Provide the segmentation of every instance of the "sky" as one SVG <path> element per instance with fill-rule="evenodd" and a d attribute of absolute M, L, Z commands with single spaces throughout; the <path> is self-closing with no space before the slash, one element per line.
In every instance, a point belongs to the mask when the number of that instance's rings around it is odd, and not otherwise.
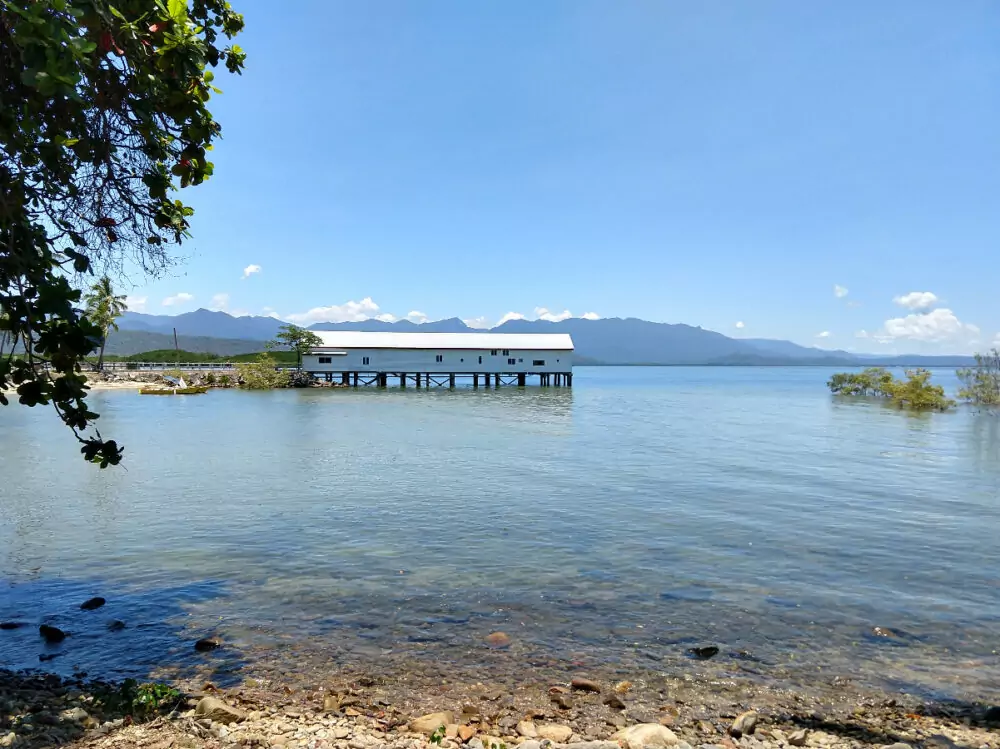
<path fill-rule="evenodd" d="M 219 73 L 212 109 L 223 128 L 211 181 L 180 193 L 197 211 L 177 270 L 128 290 L 132 309 L 170 315 L 202 307 L 297 321 L 459 317 L 483 327 L 511 317 L 628 317 L 701 326 L 736 337 L 763 337 L 860 352 L 969 352 L 1000 341 L 1000 295 L 996 290 L 1000 237 L 1000 6 L 996 1 L 732 0 L 725 2 L 547 0 L 541 3 L 301 0 L 291 3 L 232 0 L 248 24 L 238 41 L 249 56 L 243 77 Z"/>

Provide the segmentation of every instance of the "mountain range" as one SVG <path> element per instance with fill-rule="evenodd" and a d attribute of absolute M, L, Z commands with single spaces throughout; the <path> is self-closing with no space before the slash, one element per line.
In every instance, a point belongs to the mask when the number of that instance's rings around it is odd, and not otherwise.
<path fill-rule="evenodd" d="M 572 318 L 560 322 L 511 320 L 491 330 L 503 333 L 570 333 L 574 339 L 577 363 L 632 365 L 807 365 L 852 366 L 883 364 L 891 366 L 968 366 L 972 357 L 907 355 L 880 357 L 806 347 L 788 341 L 765 339 L 734 339 L 720 333 L 684 324 L 657 323 L 633 318 L 606 318 L 595 320 Z M 263 342 L 273 339 L 283 322 L 273 317 L 255 316 L 235 317 L 225 312 L 201 309 L 174 316 L 126 312 L 118 321 L 120 330 L 109 335 L 107 353 L 123 355 L 174 347 L 173 333 L 176 328 L 179 347 L 184 350 L 229 355 L 260 350 Z M 407 321 L 387 322 L 371 319 L 358 322 L 318 323 L 309 326 L 313 330 L 410 331 L 433 332 L 469 332 L 473 331 L 458 317 L 420 324 Z"/>

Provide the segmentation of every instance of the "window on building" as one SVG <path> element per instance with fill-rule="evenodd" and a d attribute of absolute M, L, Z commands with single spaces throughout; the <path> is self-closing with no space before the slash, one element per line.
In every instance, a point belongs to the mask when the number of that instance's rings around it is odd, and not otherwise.
<path fill-rule="evenodd" d="M 319 357 L 318 361 L 319 361 L 320 364 L 331 364 L 332 362 L 332 357 Z"/>
<path fill-rule="evenodd" d="M 508 349 L 507 351 L 506 349 L 502 351 L 503 356 L 508 357 L 509 357 L 510 353 Z"/>
<path fill-rule="evenodd" d="M 518 363 L 523 363 L 523 359 L 521 358 L 519 358 L 518 361 Z"/>
<path fill-rule="evenodd" d="M 443 355 L 436 355 L 436 362 L 439 363 L 443 362 Z"/>
<path fill-rule="evenodd" d="M 481 356 L 480 356 L 478 358 L 478 362 L 480 365 L 484 362 L 482 361 L 483 357 Z"/>
<path fill-rule="evenodd" d="M 533 366 L 545 366 L 545 360 L 533 360 Z"/>
<path fill-rule="evenodd" d="M 510 365 L 514 365 L 516 364 L 516 360 L 513 358 L 508 358 L 507 362 L 509 366 Z"/>
<path fill-rule="evenodd" d="M 364 357 L 363 358 L 363 365 L 369 365 L 370 363 L 370 358 L 366 356 Z"/>
<path fill-rule="evenodd" d="M 496 356 L 498 352 L 498 350 L 491 350 L 491 354 L 492 356 Z"/>

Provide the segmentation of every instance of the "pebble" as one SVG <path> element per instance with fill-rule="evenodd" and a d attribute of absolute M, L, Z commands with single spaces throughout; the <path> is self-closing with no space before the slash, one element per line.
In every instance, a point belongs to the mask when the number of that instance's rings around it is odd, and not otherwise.
<path fill-rule="evenodd" d="M 245 721 L 246 717 L 245 712 L 238 708 L 232 707 L 221 700 L 217 698 L 208 696 L 201 699 L 198 703 L 194 712 L 195 716 L 206 718 L 221 724 L 228 724 Z"/>
<path fill-rule="evenodd" d="M 622 699 L 616 694 L 613 693 L 604 698 L 603 704 L 615 710 L 623 710 L 626 706 Z"/>
<path fill-rule="evenodd" d="M 805 729 L 801 729 L 795 731 L 788 736 L 788 744 L 794 747 L 801 747 L 805 745 L 808 739 L 808 731 Z"/>
<path fill-rule="evenodd" d="M 730 735 L 737 739 L 745 735 L 749 736 L 753 734 L 758 721 L 758 714 L 754 711 L 748 711 L 739 715 L 733 722 L 728 731 Z"/>
<path fill-rule="evenodd" d="M 602 692 L 599 684 L 592 680 L 584 678 L 574 678 L 571 682 L 571 689 L 578 691 L 584 691 L 598 693 Z"/>
<path fill-rule="evenodd" d="M 523 720 L 518 722 L 515 729 L 518 735 L 528 738 L 536 738 L 538 734 L 535 724 L 531 721 Z"/>
<path fill-rule="evenodd" d="M 409 730 L 414 733 L 421 733 L 429 736 L 435 733 L 439 728 L 455 722 L 454 715 L 450 710 L 441 712 L 431 713 L 412 720 L 409 725 Z"/>
<path fill-rule="evenodd" d="M 624 749 L 646 749 L 647 747 L 655 749 L 672 746 L 679 742 L 678 737 L 669 729 L 659 724 L 647 723 L 634 725 L 617 732 L 610 738 L 615 741 Z"/>
<path fill-rule="evenodd" d="M 573 729 L 565 725 L 549 723 L 541 723 L 536 726 L 537 734 L 539 738 L 548 740 L 558 743 L 567 743 L 573 734 Z"/>

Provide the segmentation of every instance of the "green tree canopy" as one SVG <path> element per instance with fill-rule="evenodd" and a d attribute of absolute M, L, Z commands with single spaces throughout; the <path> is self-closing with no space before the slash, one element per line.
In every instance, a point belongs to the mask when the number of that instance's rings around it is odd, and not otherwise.
<path fill-rule="evenodd" d="M 125 295 L 115 295 L 111 280 L 106 274 L 93 284 L 88 294 L 84 297 L 87 318 L 101 330 L 100 352 L 97 364 L 98 369 L 103 368 L 104 354 L 107 337 L 111 330 L 118 331 L 117 319 L 127 310 L 126 299 Z"/>
<path fill-rule="evenodd" d="M 274 343 L 296 352 L 297 367 L 301 369 L 301 357 L 311 349 L 322 345 L 322 339 L 313 332 L 293 324 L 286 324 L 281 326 L 275 337 Z"/>
<path fill-rule="evenodd" d="M 173 196 L 178 187 L 200 184 L 213 173 L 208 154 L 221 130 L 207 106 L 214 89 L 212 68 L 224 64 L 233 74 L 242 71 L 245 54 L 236 46 L 221 46 L 243 29 L 243 19 L 223 0 L 0 0 L 0 311 L 7 315 L 10 336 L 23 348 L 25 358 L 0 358 L 0 406 L 8 403 L 3 391 L 13 386 L 22 405 L 51 404 L 81 442 L 84 457 L 104 467 L 121 461 L 122 449 L 95 431 L 85 433 L 98 417 L 88 407 L 80 361 L 100 344 L 102 330 L 80 310 L 79 276 L 100 267 L 105 274 L 133 263 L 149 274 L 161 273 L 171 262 L 170 247 L 186 239 L 192 210 Z"/>
<path fill-rule="evenodd" d="M 958 392 L 958 396 L 970 403 L 977 405 L 993 406 L 1000 405 L 1000 350 L 994 348 L 987 354 L 975 354 L 976 366 L 957 370 L 956 374 L 963 386 Z"/>

